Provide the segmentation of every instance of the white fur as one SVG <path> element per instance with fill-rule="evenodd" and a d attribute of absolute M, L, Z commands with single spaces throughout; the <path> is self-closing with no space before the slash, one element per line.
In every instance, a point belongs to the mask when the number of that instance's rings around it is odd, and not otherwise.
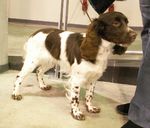
<path fill-rule="evenodd" d="M 55 59 L 50 55 L 45 46 L 45 40 L 47 36 L 47 34 L 40 32 L 38 33 L 34 36 L 30 38 L 29 39 L 25 45 L 26 45 L 26 50 L 25 48 L 26 54 L 26 56 L 28 56 L 32 59 L 39 61 L 39 63 L 44 63 L 50 60 L 54 62 L 55 63 L 56 63 L 56 59 Z"/>
<path fill-rule="evenodd" d="M 63 72 L 70 73 L 70 69 L 71 70 L 69 62 L 67 61 L 66 50 L 66 42 L 68 38 L 69 35 L 73 33 L 74 32 L 64 31 L 66 32 L 62 32 L 60 35 L 61 39 L 61 47 L 60 60 L 62 61 L 59 62 L 60 68 L 60 72 Z"/>

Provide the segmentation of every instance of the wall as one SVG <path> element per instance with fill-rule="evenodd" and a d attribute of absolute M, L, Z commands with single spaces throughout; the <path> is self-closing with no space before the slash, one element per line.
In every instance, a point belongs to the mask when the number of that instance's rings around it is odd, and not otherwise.
<path fill-rule="evenodd" d="M 7 50 L 8 44 L 7 40 L 8 42 L 7 36 L 8 38 L 8 22 L 7 18 L 8 20 L 7 9 L 7 1 L 5 0 L 0 0 L 0 22 L 1 20 L 0 26 L 1 30 L 0 28 L 0 73 L 8 69 L 8 52 Z"/>
<path fill-rule="evenodd" d="M 141 27 L 142 25 L 141 13 L 140 11 L 139 4 L 139 0 L 127 0 L 123 2 L 120 1 L 119 3 L 119 1 L 115 2 L 116 10 L 122 12 L 128 17 L 129 21 L 129 25 L 133 26 L 137 26 Z"/>
<path fill-rule="evenodd" d="M 60 5 L 60 1 L 62 0 L 9 0 L 9 18 L 25 19 L 32 20 L 46 21 L 53 22 L 57 22 L 59 21 Z M 117 11 L 120 11 L 127 15 L 127 16 L 129 19 L 129 25 L 138 27 L 142 26 L 141 19 L 141 17 L 139 7 L 139 0 L 127 0 L 123 2 L 116 1 L 115 3 L 115 7 Z M 86 15 L 84 15 L 81 9 L 81 7 L 80 0 L 69 0 L 69 13 L 68 22 L 72 24 L 76 24 L 87 25 L 90 23 L 89 20 Z M 94 18 L 98 16 L 91 6 L 89 6 L 89 11 L 88 11 L 91 17 Z"/>

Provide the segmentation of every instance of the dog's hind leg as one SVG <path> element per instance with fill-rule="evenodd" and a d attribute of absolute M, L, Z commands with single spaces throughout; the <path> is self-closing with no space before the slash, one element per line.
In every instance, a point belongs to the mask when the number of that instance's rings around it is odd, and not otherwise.
<path fill-rule="evenodd" d="M 38 68 L 36 71 L 37 80 L 38 80 L 40 87 L 42 90 L 50 90 L 51 88 L 51 86 L 50 85 L 46 85 L 44 82 L 43 77 L 45 72 L 51 68 L 49 65 L 43 65 L 39 67 Z"/>
<path fill-rule="evenodd" d="M 92 102 L 93 97 L 94 93 L 95 85 L 96 84 L 92 83 L 88 86 L 88 89 L 86 89 L 86 94 L 85 98 L 87 111 L 93 113 L 99 113 L 100 112 L 100 108 L 93 106 L 91 102 Z"/>
<path fill-rule="evenodd" d="M 24 78 L 36 68 L 38 64 L 38 61 L 32 61 L 32 59 L 27 58 L 27 60 L 26 58 L 23 66 L 19 74 L 17 75 L 16 80 L 14 86 L 13 95 L 12 93 L 12 98 L 15 100 L 21 100 L 22 98 L 21 94 L 20 93 L 20 87 Z"/>

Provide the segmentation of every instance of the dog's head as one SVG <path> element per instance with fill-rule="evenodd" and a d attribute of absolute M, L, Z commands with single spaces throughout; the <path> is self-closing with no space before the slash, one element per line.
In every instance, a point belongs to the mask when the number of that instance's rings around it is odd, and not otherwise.
<path fill-rule="evenodd" d="M 109 12 L 100 15 L 99 18 L 95 19 L 94 20 L 92 24 L 93 28 L 97 35 L 106 40 L 115 44 L 113 48 L 114 48 L 113 54 L 122 54 L 126 51 L 128 46 L 134 41 L 137 35 L 135 31 L 131 29 L 128 25 L 128 21 L 127 17 L 123 14 L 119 12 Z"/>

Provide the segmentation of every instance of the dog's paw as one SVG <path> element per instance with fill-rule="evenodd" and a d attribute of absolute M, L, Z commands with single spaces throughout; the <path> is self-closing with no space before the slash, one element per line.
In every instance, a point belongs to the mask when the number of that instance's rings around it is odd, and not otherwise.
<path fill-rule="evenodd" d="M 72 117 L 77 120 L 85 120 L 85 116 L 81 111 L 73 110 L 71 112 Z"/>
<path fill-rule="evenodd" d="M 101 109 L 99 107 L 91 106 L 87 106 L 86 104 L 86 108 L 88 112 L 93 113 L 99 113 Z"/>
<path fill-rule="evenodd" d="M 19 100 L 18 101 L 22 99 L 22 95 L 18 95 L 12 94 L 11 98 L 15 100 Z"/>
<path fill-rule="evenodd" d="M 45 86 L 40 86 L 41 89 L 45 91 L 50 90 L 52 87 L 49 85 Z"/>

